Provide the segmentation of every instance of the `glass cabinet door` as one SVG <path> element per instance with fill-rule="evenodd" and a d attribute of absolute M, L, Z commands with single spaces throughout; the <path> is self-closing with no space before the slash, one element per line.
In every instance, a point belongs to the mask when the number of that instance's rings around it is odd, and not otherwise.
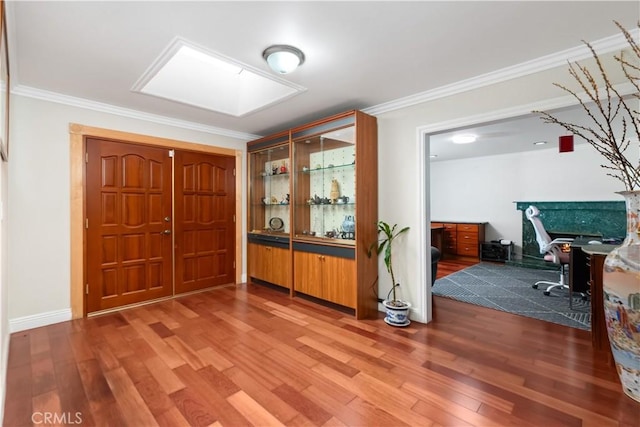
<path fill-rule="evenodd" d="M 355 188 L 355 126 L 351 125 L 342 128 L 298 138 L 293 141 L 294 164 L 295 168 L 293 185 L 295 198 L 293 232 L 296 239 L 315 241 L 330 241 L 335 244 L 355 245 L 355 215 L 356 211 Z"/>
<path fill-rule="evenodd" d="M 289 157 L 289 144 L 280 145 L 249 153 L 249 233 L 257 233 L 281 235 L 290 234 L 290 171 L 291 163 Z"/>

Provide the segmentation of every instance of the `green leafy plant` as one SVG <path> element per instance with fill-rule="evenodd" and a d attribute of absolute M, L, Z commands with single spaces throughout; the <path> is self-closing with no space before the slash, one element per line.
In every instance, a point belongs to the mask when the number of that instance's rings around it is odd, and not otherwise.
<path fill-rule="evenodd" d="M 396 238 L 402 234 L 408 231 L 410 227 L 405 227 L 397 231 L 397 223 L 392 226 L 381 220 L 377 222 L 378 237 L 377 241 L 372 243 L 368 251 L 370 257 L 374 249 L 379 256 L 384 250 L 384 260 L 386 268 L 391 277 L 392 283 L 392 287 L 387 296 L 388 301 L 389 297 L 392 293 L 393 297 L 389 302 L 393 302 L 397 301 L 396 292 L 396 288 L 400 286 L 400 284 L 396 282 L 393 268 L 392 255 L 392 245 Z"/>

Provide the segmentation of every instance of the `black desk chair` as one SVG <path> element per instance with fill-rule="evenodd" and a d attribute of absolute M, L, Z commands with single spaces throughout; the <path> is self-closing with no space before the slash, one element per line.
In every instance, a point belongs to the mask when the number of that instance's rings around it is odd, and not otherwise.
<path fill-rule="evenodd" d="M 558 282 L 544 281 L 539 281 L 532 285 L 533 289 L 537 289 L 539 285 L 548 285 L 543 295 L 549 296 L 552 289 L 557 288 L 569 290 L 569 286 L 566 280 L 566 270 L 569 263 L 569 253 L 567 250 L 570 244 L 574 240 L 571 238 L 557 238 L 553 240 L 546 231 L 539 217 L 540 212 L 536 206 L 529 206 L 525 212 L 527 218 L 531 221 L 536 235 L 536 239 L 540 249 L 540 254 L 544 254 L 544 260 L 556 264 L 560 265 L 560 279 Z"/>

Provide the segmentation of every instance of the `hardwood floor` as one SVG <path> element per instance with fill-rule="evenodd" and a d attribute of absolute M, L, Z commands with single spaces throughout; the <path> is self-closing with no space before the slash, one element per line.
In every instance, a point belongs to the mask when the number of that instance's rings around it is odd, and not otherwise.
<path fill-rule="evenodd" d="M 438 263 L 438 268 L 436 278 L 436 280 L 471 266 L 480 263 L 477 261 L 462 259 L 441 259 Z"/>
<path fill-rule="evenodd" d="M 407 329 L 391 328 L 380 319 L 363 321 L 259 285 L 228 287 L 102 316 L 76 320 L 13 334 L 10 343 L 4 426 L 43 425 L 48 413 L 50 423 L 116 426 L 258 425 L 369 426 L 639 426 L 640 406 L 622 393 L 614 368 L 607 365 L 606 359 L 592 350 L 588 332 L 434 297 L 434 321 L 427 325 L 412 323 Z"/>

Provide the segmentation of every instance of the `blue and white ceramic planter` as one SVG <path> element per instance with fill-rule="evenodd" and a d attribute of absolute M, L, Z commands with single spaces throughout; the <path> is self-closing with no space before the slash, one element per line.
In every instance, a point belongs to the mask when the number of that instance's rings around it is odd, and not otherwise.
<path fill-rule="evenodd" d="M 397 307 L 391 304 L 389 300 L 384 300 L 383 304 L 386 310 L 386 316 L 383 320 L 389 325 L 402 327 L 410 325 L 409 313 L 410 307 L 411 309 L 411 304 L 403 301 L 404 306 L 400 307 Z"/>

